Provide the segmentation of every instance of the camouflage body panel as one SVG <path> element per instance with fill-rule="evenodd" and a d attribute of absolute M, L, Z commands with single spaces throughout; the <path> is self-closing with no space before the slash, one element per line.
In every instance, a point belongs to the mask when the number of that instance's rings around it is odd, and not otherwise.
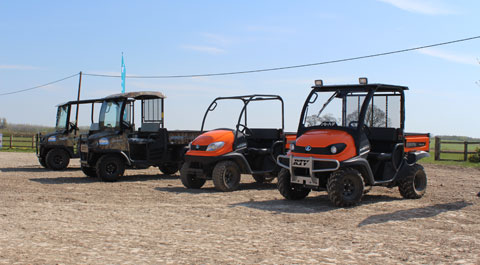
<path fill-rule="evenodd" d="M 175 130 L 173 131 L 168 131 L 169 139 L 169 143 L 172 144 L 183 144 L 187 145 L 191 142 L 198 136 L 202 133 L 200 131 L 182 130 Z"/>
<path fill-rule="evenodd" d="M 37 136 L 39 140 L 37 152 L 37 157 L 45 157 L 48 151 L 55 148 L 59 148 L 67 150 L 71 158 L 78 156 L 77 144 L 78 136 L 76 138 L 73 132 L 66 133 L 57 131 L 57 132 L 50 133 L 45 135 L 38 134 Z M 55 141 L 47 141 L 51 137 L 55 137 Z"/>
<path fill-rule="evenodd" d="M 102 152 L 108 150 L 116 150 L 125 152 L 129 152 L 129 147 L 127 135 L 126 133 L 119 134 L 115 131 L 103 131 L 92 135 L 88 137 L 88 146 L 89 150 L 93 150 Z M 103 145 L 98 142 L 103 138 L 108 139 L 108 144 Z"/>

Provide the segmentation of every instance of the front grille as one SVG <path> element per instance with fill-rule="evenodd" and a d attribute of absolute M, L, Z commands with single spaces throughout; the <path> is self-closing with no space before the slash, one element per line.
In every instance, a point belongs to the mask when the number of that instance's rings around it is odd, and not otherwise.
<path fill-rule="evenodd" d="M 325 169 L 333 169 L 337 167 L 337 163 L 333 161 L 314 161 L 313 168 L 314 170 Z"/>
<path fill-rule="evenodd" d="M 193 145 L 192 143 L 191 150 L 196 151 L 206 151 L 206 150 L 208 146 L 209 145 Z"/>
<path fill-rule="evenodd" d="M 309 170 L 308 168 L 301 168 L 293 167 L 293 172 L 295 176 L 308 176 L 310 175 Z"/>

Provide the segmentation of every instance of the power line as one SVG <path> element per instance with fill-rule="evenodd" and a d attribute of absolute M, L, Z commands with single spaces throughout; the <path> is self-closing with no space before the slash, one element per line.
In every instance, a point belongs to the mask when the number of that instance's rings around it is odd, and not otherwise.
<path fill-rule="evenodd" d="M 307 67 L 330 64 L 364 59 L 383 56 L 413 51 L 423 49 L 447 45 L 462 42 L 470 41 L 476 39 L 480 39 L 480 35 L 471 37 L 444 42 L 433 44 L 404 49 L 387 52 L 361 56 L 333 60 L 314 63 L 305 64 L 279 67 L 262 69 L 239 71 L 232 72 L 214 73 L 201 74 L 181 75 L 167 75 L 151 76 L 127 75 L 126 78 L 149 78 L 153 79 L 170 78 L 184 78 L 201 77 L 218 76 L 233 75 L 254 73 L 272 71 L 282 70 Z M 116 78 L 122 76 L 118 75 L 95 74 L 83 73 L 87 76 L 104 77 L 111 77 Z"/>
<path fill-rule="evenodd" d="M 9 92 L 5 93 L 1 93 L 0 96 L 8 95 L 13 94 L 20 93 L 26 91 L 37 89 L 43 87 L 56 83 L 60 82 L 65 80 L 76 76 L 79 75 L 78 73 L 76 74 L 54 81 L 41 85 L 25 89 Z"/>

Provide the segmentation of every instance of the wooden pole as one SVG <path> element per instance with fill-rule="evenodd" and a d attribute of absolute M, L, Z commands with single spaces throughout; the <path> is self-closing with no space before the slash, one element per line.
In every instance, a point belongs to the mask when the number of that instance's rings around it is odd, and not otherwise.
<path fill-rule="evenodd" d="M 79 75 L 79 83 L 78 88 L 77 101 L 81 100 L 80 99 L 81 87 L 82 76 L 82 72 L 80 70 Z M 79 107 L 79 103 L 77 103 L 76 113 L 75 120 L 75 125 L 78 129 L 78 123 Z M 75 129 L 75 137 L 77 134 L 77 129 Z"/>
<path fill-rule="evenodd" d="M 466 141 L 464 141 L 464 161 L 467 161 L 468 157 L 468 142 Z"/>
<path fill-rule="evenodd" d="M 439 137 L 437 135 L 435 138 L 435 160 L 440 160 L 440 155 L 441 141 Z"/>
<path fill-rule="evenodd" d="M 12 149 L 13 136 L 11 133 L 10 137 L 9 141 L 10 140 L 9 148 Z"/>

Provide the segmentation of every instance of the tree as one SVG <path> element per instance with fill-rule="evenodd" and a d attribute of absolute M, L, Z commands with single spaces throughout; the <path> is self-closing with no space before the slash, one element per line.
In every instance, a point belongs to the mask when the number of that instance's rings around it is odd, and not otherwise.
<path fill-rule="evenodd" d="M 306 121 L 306 126 L 308 127 L 320 125 L 323 122 L 334 122 L 338 124 L 338 122 L 341 122 L 335 118 L 333 114 L 330 114 L 328 113 L 322 116 L 313 115 L 307 116 Z"/>
<path fill-rule="evenodd" d="M 391 126 L 391 120 L 390 118 L 386 118 L 386 112 L 374 105 L 373 110 L 373 112 L 371 106 L 368 107 L 365 117 L 365 124 L 369 127 L 386 127 Z M 347 120 L 346 124 L 348 125 L 350 122 L 354 121 L 358 122 L 358 117 L 359 115 L 358 110 L 355 111 L 347 115 Z"/>
<path fill-rule="evenodd" d="M 1 118 L 0 121 L 0 129 L 6 128 L 7 126 L 7 122 L 6 118 Z"/>

